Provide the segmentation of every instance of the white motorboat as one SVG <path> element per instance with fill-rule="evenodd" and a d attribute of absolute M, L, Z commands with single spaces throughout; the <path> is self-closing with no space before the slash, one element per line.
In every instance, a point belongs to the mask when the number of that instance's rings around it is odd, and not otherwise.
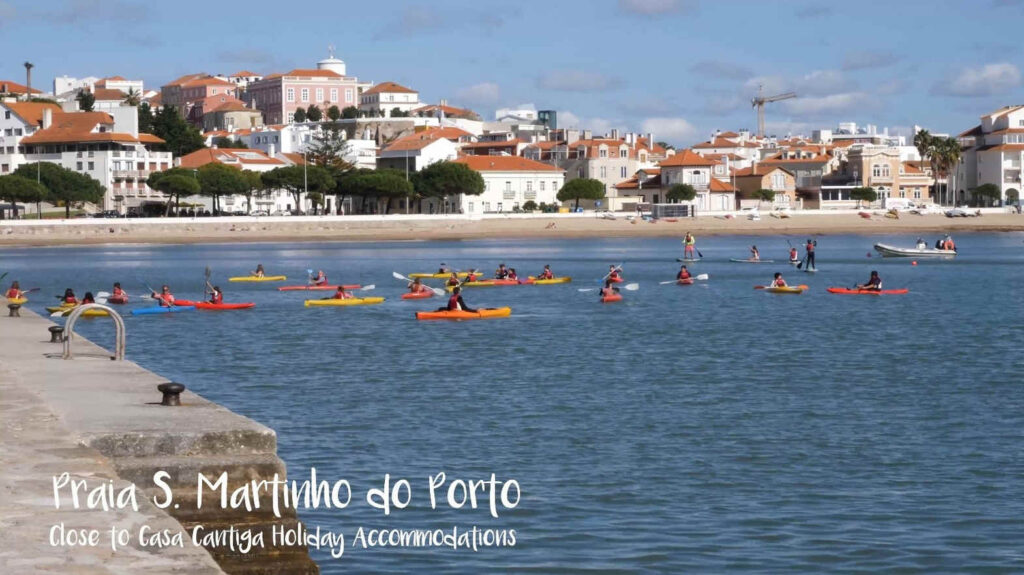
<path fill-rule="evenodd" d="M 951 258 L 957 255 L 956 250 L 949 250 L 926 247 L 920 248 L 916 247 L 910 248 L 897 247 L 879 243 L 874 245 L 874 249 L 880 253 L 883 257 L 932 257 Z"/>

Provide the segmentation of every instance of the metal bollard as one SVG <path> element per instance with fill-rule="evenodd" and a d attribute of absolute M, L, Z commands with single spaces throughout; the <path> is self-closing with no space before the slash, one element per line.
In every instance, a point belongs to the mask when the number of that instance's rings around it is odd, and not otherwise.
<path fill-rule="evenodd" d="M 52 326 L 48 328 L 50 333 L 51 337 L 50 343 L 63 343 L 63 336 L 64 328 L 60 326 Z"/>
<path fill-rule="evenodd" d="M 9 312 L 9 317 L 20 317 L 20 310 L 21 304 L 8 304 Z"/>
<path fill-rule="evenodd" d="M 159 391 L 163 394 L 161 405 L 166 406 L 180 406 L 180 395 L 186 388 L 183 384 L 172 382 L 160 384 L 157 387 Z"/>

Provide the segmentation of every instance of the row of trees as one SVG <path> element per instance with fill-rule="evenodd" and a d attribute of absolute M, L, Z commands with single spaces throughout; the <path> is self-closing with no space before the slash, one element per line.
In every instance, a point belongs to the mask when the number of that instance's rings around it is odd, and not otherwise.
<path fill-rule="evenodd" d="M 317 105 L 313 104 L 306 108 L 299 107 L 295 109 L 294 116 L 295 122 L 304 122 L 308 121 L 315 122 L 319 122 L 325 118 L 333 122 L 343 119 L 348 119 L 357 118 L 360 114 L 355 106 L 349 106 L 343 109 L 339 109 L 335 104 L 322 111 Z"/>
<path fill-rule="evenodd" d="M 106 190 L 99 182 L 88 175 L 67 169 L 55 163 L 42 162 L 21 165 L 10 175 L 0 176 L 0 199 L 9 202 L 13 205 L 13 217 L 17 217 L 17 202 L 39 204 L 44 202 L 65 207 L 65 217 L 69 217 L 72 205 L 84 203 L 100 203 Z"/>
<path fill-rule="evenodd" d="M 940 187 L 938 181 L 941 176 L 945 176 L 947 181 L 945 193 L 948 194 L 948 183 L 950 170 L 959 163 L 962 150 L 958 141 L 951 137 L 939 137 L 931 135 L 927 130 L 920 130 L 915 134 L 914 145 L 922 158 L 930 163 L 936 182 L 934 190 L 938 193 Z"/>

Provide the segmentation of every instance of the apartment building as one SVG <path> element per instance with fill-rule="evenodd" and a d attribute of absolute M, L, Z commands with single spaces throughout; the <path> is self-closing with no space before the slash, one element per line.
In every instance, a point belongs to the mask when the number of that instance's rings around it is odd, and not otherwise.
<path fill-rule="evenodd" d="M 394 82 L 387 81 L 376 85 L 362 92 L 359 97 L 359 111 L 368 113 L 372 116 L 385 117 L 391 117 L 396 110 L 401 114 L 406 115 L 410 114 L 415 110 L 422 107 L 418 92 Z"/>
<path fill-rule="evenodd" d="M 953 169 L 957 203 L 965 202 L 971 190 L 983 184 L 992 184 L 998 187 L 1001 195 L 999 199 L 1001 204 L 1019 204 L 1024 183 L 1022 179 L 1022 167 L 1024 163 L 1024 105 L 1004 107 L 982 117 L 979 125 L 957 136 L 962 148 L 961 164 Z"/>

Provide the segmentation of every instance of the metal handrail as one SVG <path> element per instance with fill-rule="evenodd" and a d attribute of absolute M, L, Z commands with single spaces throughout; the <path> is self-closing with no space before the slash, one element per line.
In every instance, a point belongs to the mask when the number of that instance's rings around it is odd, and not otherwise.
<path fill-rule="evenodd" d="M 73 328 L 75 323 L 85 310 L 96 309 L 107 311 L 110 317 L 114 320 L 116 333 L 115 336 L 115 347 L 113 360 L 120 361 L 124 361 L 125 349 L 125 325 L 122 317 L 112 308 L 106 305 L 94 303 L 79 305 L 73 308 L 66 321 L 64 331 L 64 335 L 63 360 L 72 359 L 71 345 L 74 333 Z"/>

